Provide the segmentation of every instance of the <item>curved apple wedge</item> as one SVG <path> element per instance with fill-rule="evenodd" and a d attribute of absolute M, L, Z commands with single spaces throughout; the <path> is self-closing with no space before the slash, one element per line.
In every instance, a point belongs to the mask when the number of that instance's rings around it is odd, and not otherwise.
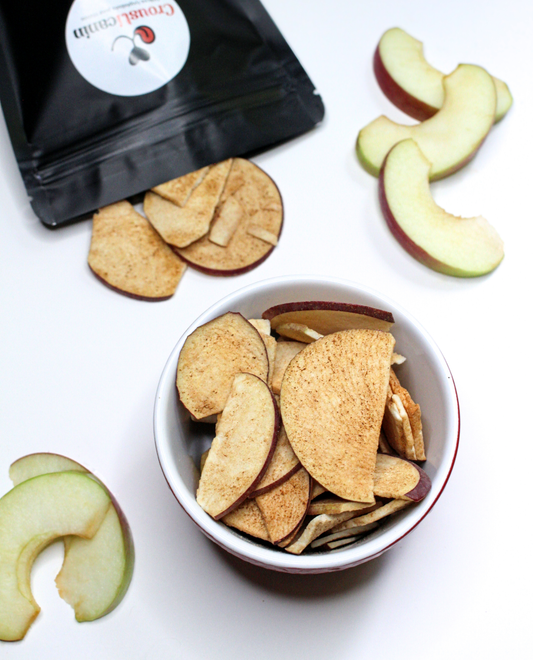
<path fill-rule="evenodd" d="M 419 124 L 412 126 L 398 124 L 383 116 L 379 117 L 361 130 L 357 138 L 356 151 L 359 159 L 364 168 L 374 176 L 378 176 L 385 158 L 392 147 L 400 141 L 410 138 L 414 139 L 430 162 L 430 181 L 446 177 L 463 167 L 471 160 L 485 139 L 494 121 L 496 105 L 496 93 L 494 83 L 490 75 L 482 68 L 474 65 L 460 64 L 457 69 L 443 80 L 445 95 L 442 109 L 429 119 Z"/>
<path fill-rule="evenodd" d="M 61 472 L 42 475 L 23 482 L 7 493 L 0 501 L 0 640 L 13 641 L 22 639 L 40 610 L 31 593 L 30 575 L 33 562 L 40 551 L 58 537 L 73 535 L 92 538 L 102 523 L 111 504 L 111 498 L 104 488 L 88 475 L 78 472 Z"/>
<path fill-rule="evenodd" d="M 431 196 L 429 182 L 430 164 L 414 140 L 408 139 L 397 144 L 388 155 L 379 178 L 379 195 L 381 207 L 390 230 L 403 247 L 415 258 L 434 270 L 450 275 L 461 277 L 481 276 L 494 270 L 504 257 L 503 242 L 493 227 L 483 217 L 463 218 L 449 214 L 437 205 Z"/>
<path fill-rule="evenodd" d="M 434 115 L 442 107 L 444 100 L 444 91 L 443 84 L 444 74 L 429 64 L 424 56 L 422 43 L 397 26 L 388 30 L 383 34 L 374 54 L 373 67 L 378 84 L 389 100 L 404 112 L 415 119 L 423 121 Z M 511 107 L 513 99 L 508 87 L 504 82 L 493 76 L 497 94 L 497 104 L 494 122 L 499 121 Z"/>

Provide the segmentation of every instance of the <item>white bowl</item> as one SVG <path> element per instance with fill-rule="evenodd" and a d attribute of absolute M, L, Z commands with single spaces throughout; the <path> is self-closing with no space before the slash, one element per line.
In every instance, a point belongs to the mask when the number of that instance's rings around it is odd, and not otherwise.
<path fill-rule="evenodd" d="M 403 308 L 388 298 L 364 286 L 332 277 L 304 276 L 285 276 L 254 283 L 227 296 L 208 309 L 190 326 L 174 348 L 162 373 L 155 402 L 154 423 L 155 440 L 159 461 L 168 484 L 181 506 L 207 537 L 234 555 L 253 564 L 274 570 L 292 573 L 324 573 L 352 567 L 377 557 L 390 548 L 418 525 L 431 509 L 441 494 L 453 468 L 459 440 L 460 418 L 458 399 L 452 376 L 445 360 L 435 343 L 419 323 Z M 229 311 L 241 312 L 246 318 L 259 318 L 264 310 L 276 304 L 307 300 L 322 300 L 363 304 L 392 312 L 396 320 L 392 332 L 396 339 L 396 351 L 408 357 L 400 372 L 402 382 L 421 406 L 427 457 L 423 466 L 432 481 L 431 491 L 425 499 L 388 519 L 375 531 L 346 549 L 295 556 L 274 547 L 255 542 L 210 517 L 196 502 L 195 497 L 199 475 L 197 467 L 201 453 L 208 447 L 213 435 L 213 426 L 193 422 L 178 400 L 175 379 L 179 354 L 186 338 L 195 328 Z"/>

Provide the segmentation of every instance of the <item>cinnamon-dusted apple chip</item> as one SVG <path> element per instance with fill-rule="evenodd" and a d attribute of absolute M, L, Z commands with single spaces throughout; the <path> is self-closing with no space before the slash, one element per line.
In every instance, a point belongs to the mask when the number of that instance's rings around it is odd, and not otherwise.
<path fill-rule="evenodd" d="M 390 445 L 401 457 L 415 460 L 415 447 L 409 418 L 401 400 L 396 394 L 393 394 L 392 390 L 389 386 L 388 393 L 383 420 L 383 430 Z"/>
<path fill-rule="evenodd" d="M 307 326 L 323 336 L 335 332 L 350 329 L 372 329 L 388 331 L 394 322 L 394 317 L 390 312 L 356 304 L 325 301 L 306 301 L 279 304 L 264 311 L 262 317 L 271 320 L 272 329 L 277 330 L 280 325 L 290 323 L 298 323 Z"/>
<path fill-rule="evenodd" d="M 315 479 L 331 492 L 346 500 L 373 503 L 373 478 L 380 431 L 388 386 L 391 356 L 395 341 L 391 333 L 373 330 L 359 329 L 330 334 L 309 345 L 292 359 L 285 372 L 281 388 L 280 400 L 283 422 L 290 442 L 301 463 Z"/>
<path fill-rule="evenodd" d="M 144 211 L 150 222 L 167 243 L 178 248 L 187 246 L 207 234 L 231 167 L 231 160 L 226 160 L 211 167 L 201 182 L 195 187 L 185 205 L 181 207 L 152 192 L 147 192 L 144 199 Z"/>
<path fill-rule="evenodd" d="M 249 323 L 250 323 L 260 332 L 266 335 L 271 335 L 271 330 L 270 321 L 263 319 L 248 319 Z"/>
<path fill-rule="evenodd" d="M 240 372 L 246 372 L 254 374 L 266 382 L 268 378 L 269 366 L 266 347 L 258 331 L 241 314 L 229 312 L 196 329 L 188 336 L 180 353 L 178 362 L 176 383 L 180 399 L 187 410 L 197 419 L 208 417 L 223 410 L 235 375 Z"/>
<path fill-rule="evenodd" d="M 270 541 L 269 535 L 257 503 L 252 499 L 247 499 L 238 507 L 222 518 L 222 520 L 225 524 L 249 535 L 266 541 Z"/>
<path fill-rule="evenodd" d="M 428 475 L 416 465 L 401 458 L 378 453 L 374 475 L 374 494 L 378 497 L 407 500 L 415 502 L 421 501 L 427 494 L 432 486 Z"/>
<path fill-rule="evenodd" d="M 165 300 L 173 295 L 186 267 L 183 263 L 164 242 L 143 216 L 137 213 L 129 202 L 122 201 L 100 209 L 94 216 L 91 244 L 87 263 L 98 278 L 110 287 L 131 297 L 147 300 Z"/>
<path fill-rule="evenodd" d="M 274 544 L 278 544 L 293 534 L 301 525 L 305 517 L 310 500 L 311 490 L 311 479 L 304 468 L 300 468 L 291 478 L 262 495 L 255 498 L 262 515 L 271 540 Z"/>
<path fill-rule="evenodd" d="M 226 201 L 219 205 L 209 233 L 209 240 L 219 246 L 226 247 L 229 243 L 244 215 L 244 210 L 238 201 L 234 196 L 230 196 Z"/>
<path fill-rule="evenodd" d="M 371 512 L 365 515 L 358 517 L 354 517 L 331 528 L 333 533 L 359 527 L 376 522 L 405 508 L 411 504 L 410 500 L 399 500 L 392 500 Z"/>
<path fill-rule="evenodd" d="M 352 512 L 357 515 L 364 515 L 381 505 L 377 504 L 372 504 L 348 501 L 340 498 L 331 497 L 314 501 L 309 505 L 308 515 L 335 514 L 347 512 Z"/>
<path fill-rule="evenodd" d="M 280 193 L 272 180 L 265 172 L 249 161 L 235 157 L 220 202 L 226 205 L 232 195 L 242 209 L 243 215 L 226 247 L 213 243 L 209 236 L 204 236 L 187 247 L 175 250 L 190 265 L 206 273 L 216 275 L 234 275 L 243 273 L 257 266 L 267 258 L 274 248 L 272 244 L 249 233 L 250 224 L 255 226 L 279 239 L 283 218 L 283 211 Z"/>
<path fill-rule="evenodd" d="M 424 443 L 422 429 L 421 411 L 419 405 L 414 402 L 407 389 L 402 386 L 395 372 L 391 368 L 390 379 L 390 386 L 393 394 L 398 396 L 401 401 L 409 419 L 414 445 L 414 460 L 422 461 L 426 460 Z"/>
<path fill-rule="evenodd" d="M 278 342 L 276 350 L 275 359 L 273 369 L 272 382 L 271 386 L 274 393 L 279 394 L 281 390 L 281 384 L 286 368 L 295 355 L 305 348 L 306 344 L 302 342 L 286 341 L 288 342 Z"/>
<path fill-rule="evenodd" d="M 217 426 L 217 433 L 213 441 L 202 471 L 197 492 L 197 503 L 208 513 L 217 520 L 225 516 L 232 510 L 238 507 L 262 476 L 274 451 L 279 430 L 280 419 L 278 409 L 272 394 L 265 382 L 256 376 L 246 373 L 238 373 L 234 378 L 229 396 Z"/>
<path fill-rule="evenodd" d="M 301 465 L 290 444 L 283 426 L 281 426 L 275 450 L 265 473 L 253 492 L 250 493 L 249 497 L 256 497 L 265 493 L 280 485 L 292 477 L 294 473 L 300 469 Z"/>
<path fill-rule="evenodd" d="M 187 202 L 194 189 L 202 182 L 210 168 L 209 165 L 200 169 L 152 188 L 153 191 L 162 197 L 172 202 L 178 206 L 183 207 Z"/>
<path fill-rule="evenodd" d="M 348 520 L 354 515 L 352 511 L 333 515 L 323 514 L 312 518 L 308 524 L 292 543 L 285 548 L 289 552 L 293 554 L 301 554 L 306 547 L 315 539 L 327 531 L 343 522 Z"/>

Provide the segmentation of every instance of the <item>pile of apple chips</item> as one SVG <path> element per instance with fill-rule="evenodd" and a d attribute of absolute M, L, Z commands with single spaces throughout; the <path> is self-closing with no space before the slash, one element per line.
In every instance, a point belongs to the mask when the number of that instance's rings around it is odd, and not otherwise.
<path fill-rule="evenodd" d="M 427 475 L 414 461 L 426 460 L 420 408 L 401 384 L 391 365 L 401 364 L 406 358 L 394 352 L 395 339 L 389 330 L 395 321 L 389 312 L 355 304 L 313 301 L 281 304 L 265 311 L 260 319 L 247 320 L 239 313 L 229 312 L 197 328 L 187 338 L 179 356 L 176 383 L 181 402 L 195 421 L 215 423 L 214 437 L 210 449 L 203 454 L 197 496 L 198 503 L 209 515 L 244 533 L 295 554 L 310 551 L 332 550 L 352 544 L 379 525 L 379 521 L 424 498 L 432 486 Z"/>
<path fill-rule="evenodd" d="M 277 243 L 282 228 L 283 212 L 281 196 L 274 182 L 264 171 L 248 160 L 234 158 L 204 168 L 158 186 L 146 193 L 144 200 L 144 216 L 137 212 L 129 202 L 122 201 L 100 209 L 93 219 L 93 230 L 88 262 L 91 269 L 99 279 L 112 288 L 131 297 L 147 300 L 165 300 L 173 295 L 187 265 L 211 275 L 237 275 L 256 267 L 270 255 Z"/>

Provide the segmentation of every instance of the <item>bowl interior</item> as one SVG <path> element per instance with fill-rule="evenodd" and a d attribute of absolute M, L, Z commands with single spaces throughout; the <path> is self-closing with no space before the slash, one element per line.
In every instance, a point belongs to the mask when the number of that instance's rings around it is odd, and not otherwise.
<path fill-rule="evenodd" d="M 294 572 L 321 572 L 341 569 L 356 565 L 381 554 L 416 526 L 437 500 L 446 483 L 454 463 L 459 433 L 459 408 L 452 376 L 440 351 L 422 326 L 405 310 L 388 298 L 366 287 L 348 281 L 331 278 L 304 276 L 291 276 L 262 281 L 236 291 L 211 307 L 191 325 L 173 350 L 162 374 L 156 398 L 154 417 L 154 429 L 158 456 L 167 482 L 183 508 L 207 536 L 234 554 L 250 562 L 278 570 Z M 396 368 L 399 378 L 421 407 L 427 460 L 422 466 L 432 480 L 432 489 L 424 500 L 387 520 L 376 531 L 348 548 L 336 551 L 297 556 L 255 542 L 211 518 L 196 503 L 195 496 L 199 475 L 198 467 L 201 454 L 209 446 L 214 434 L 212 425 L 193 422 L 178 400 L 175 384 L 176 371 L 179 354 L 186 338 L 195 328 L 228 311 L 240 312 L 247 318 L 260 318 L 263 311 L 276 304 L 307 300 L 324 300 L 362 304 L 387 310 L 393 313 L 395 320 L 392 332 L 396 340 L 395 351 L 407 357 L 406 363 Z"/>

